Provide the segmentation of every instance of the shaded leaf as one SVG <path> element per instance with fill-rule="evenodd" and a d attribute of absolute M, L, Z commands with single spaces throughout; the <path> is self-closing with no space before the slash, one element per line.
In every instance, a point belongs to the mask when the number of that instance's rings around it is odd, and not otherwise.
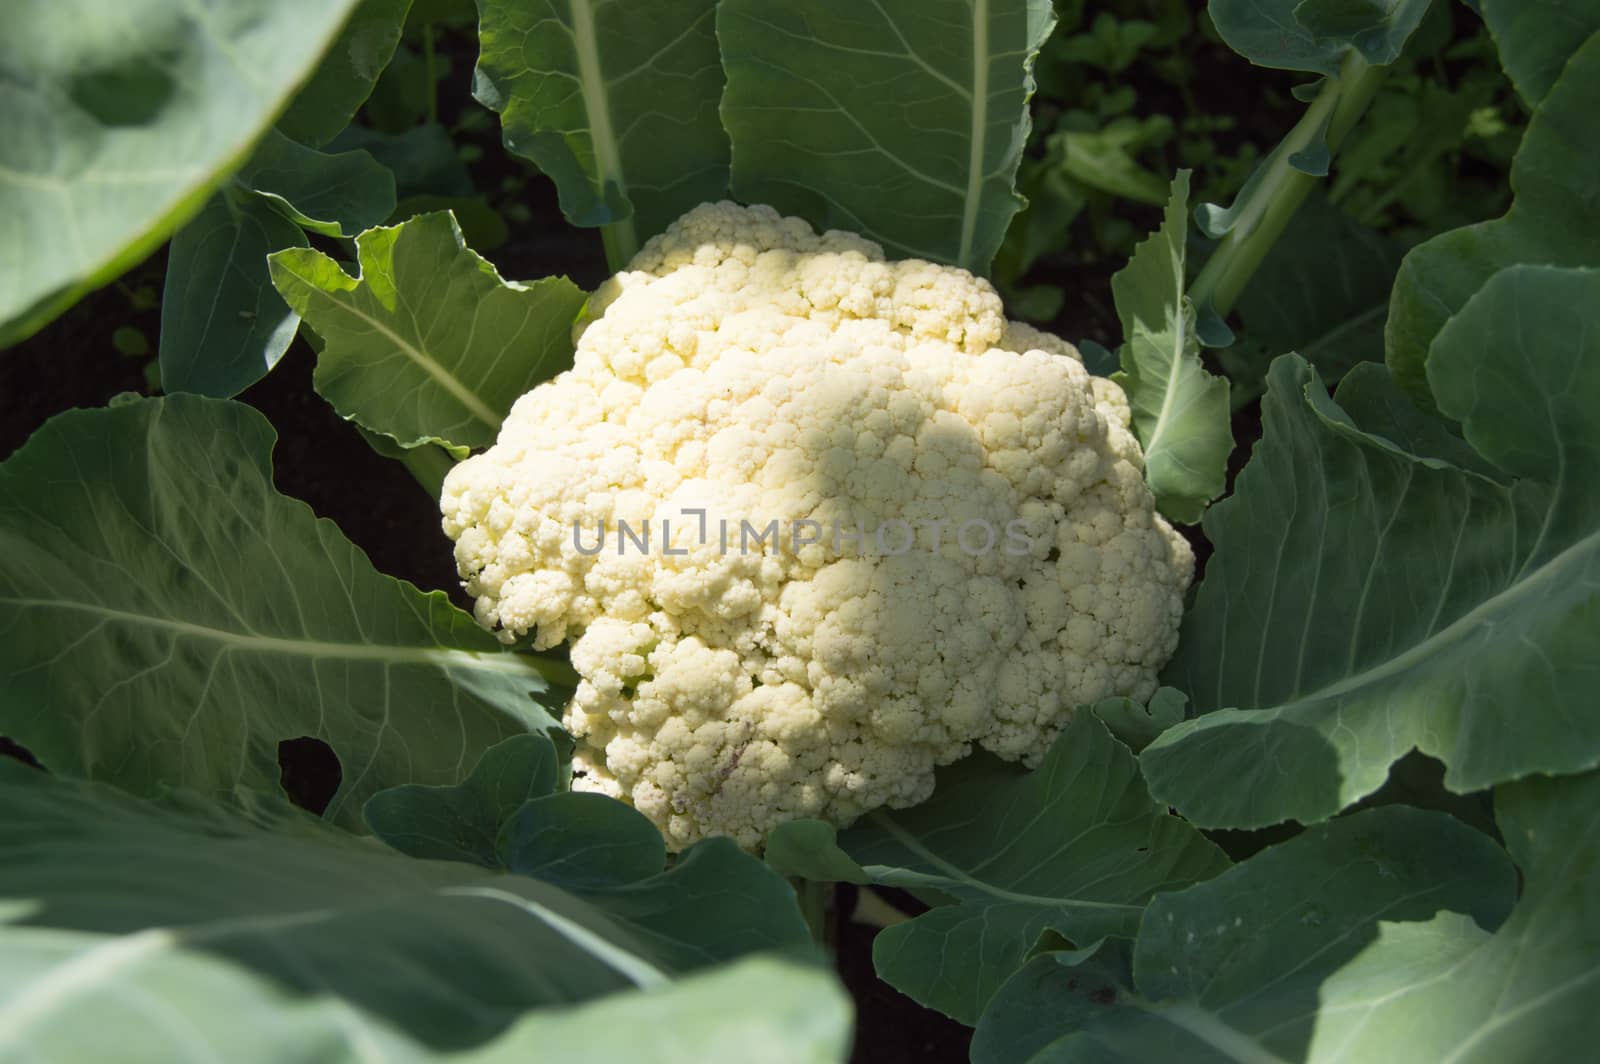
<path fill-rule="evenodd" d="M 1187 699 L 1182 693 L 1172 688 L 1162 687 L 1152 696 L 1146 706 L 1127 698 L 1109 699 L 1093 705 L 1092 711 L 1118 739 L 1136 753 L 1143 749 L 1161 733 L 1184 719 Z"/>
<path fill-rule="evenodd" d="M 720 110 L 733 144 L 733 190 L 741 201 L 767 203 L 820 229 L 843 228 L 879 241 L 893 257 L 915 257 L 951 263 L 985 275 L 1013 216 L 1022 205 L 1013 184 L 1028 133 L 1033 61 L 1056 20 L 1049 0 L 936 0 L 888 5 L 822 0 L 802 5 L 779 5 L 753 0 L 724 0 L 718 5 L 717 32 L 729 81 Z"/>
<path fill-rule="evenodd" d="M 1552 88 L 1575 51 L 1596 32 L 1600 32 L 1600 0 L 1482 0 L 1480 12 L 1498 48 L 1502 66 L 1524 100 L 1530 107 L 1539 104 Z"/>
<path fill-rule="evenodd" d="M 1391 806 L 1355 813 L 1271 847 L 1209 881 L 1154 899 L 1140 925 L 1131 972 L 1114 957 L 1048 953 L 1035 959 L 998 993 L 973 1042 L 975 1064 L 1022 1062 L 1195 1060 L 1218 1061 L 1445 1060 L 1447 1054 L 1422 1050 L 1428 1024 L 1415 1021 L 1404 1029 L 1372 1023 L 1367 1010 L 1413 986 L 1425 991 L 1430 980 L 1418 980 L 1417 965 L 1440 957 L 1440 926 L 1481 938 L 1504 920 L 1515 895 L 1515 869 L 1492 840 L 1444 814 Z M 1422 947 L 1388 970 L 1372 971 L 1368 956 L 1389 949 L 1396 938 Z M 1000 1021 L 1021 1014 L 1035 1016 L 1034 1024 L 1007 1029 Z M 1452 1005 L 1452 1019 L 1468 1011 Z"/>
<path fill-rule="evenodd" d="M 1236 307 L 1246 343 L 1219 356 L 1230 377 L 1234 405 L 1259 395 L 1265 386 L 1266 368 L 1274 357 L 1292 351 L 1304 356 L 1327 382 L 1335 383 L 1360 362 L 1383 360 L 1384 332 L 1391 290 L 1403 251 L 1400 245 L 1345 215 L 1317 191 L 1299 208 L 1280 239 L 1269 250 Z"/>
<path fill-rule="evenodd" d="M 1260 827 L 1288 819 L 1321 820 L 1381 786 L 1391 764 L 1415 747 L 1447 764 L 1445 785 L 1459 794 L 1532 774 L 1584 771 L 1600 763 L 1600 717 L 1589 711 L 1600 676 L 1600 495 L 1592 489 L 1600 466 L 1600 272 L 1519 266 L 1497 275 L 1440 334 L 1428 363 L 1443 412 L 1462 421 L 1466 441 L 1504 473 L 1523 479 L 1509 486 L 1356 429 L 1301 358 L 1286 356 L 1273 365 L 1263 407 L 1265 434 L 1229 499 L 1206 517 L 1206 534 L 1216 547 L 1166 677 L 1190 693 L 1202 715 L 1165 732 L 1141 756 L 1152 792 L 1204 826 Z"/>
<path fill-rule="evenodd" d="M 278 362 L 295 336 L 300 319 L 272 288 L 266 257 L 275 251 L 308 245 L 301 227 L 331 236 L 349 235 L 385 219 L 395 209 L 394 177 L 365 152 L 328 155 L 298 144 L 271 130 L 239 175 L 192 221 L 178 232 L 171 246 L 163 301 L 160 358 L 162 389 L 167 392 L 191 391 L 217 398 L 229 398 L 257 381 Z"/>
<path fill-rule="evenodd" d="M 346 126 L 369 95 L 399 43 L 412 0 L 360 0 L 308 83 L 298 92 L 278 123 L 278 129 L 292 139 L 316 148 L 327 144 Z"/>
<path fill-rule="evenodd" d="M 1219 34 L 1230 48 L 1258 66 L 1323 74 L 1336 76 L 1347 55 L 1354 52 L 1374 66 L 1385 66 L 1395 61 L 1427 11 L 1431 0 L 1211 0 L 1207 10 Z"/>
<path fill-rule="evenodd" d="M 315 371 L 315 388 L 345 417 L 408 446 L 437 441 L 460 453 L 493 443 L 503 418 L 519 395 L 571 365 L 571 325 L 587 297 L 563 277 L 549 277 L 526 285 L 503 281 L 491 265 L 467 247 L 451 214 L 422 215 L 398 226 L 368 230 L 357 239 L 361 275 L 353 278 L 330 257 L 312 250 L 291 249 L 270 257 L 272 280 L 285 299 L 326 342 Z"/>
<path fill-rule="evenodd" d="M 11 0 L 0 42 L 0 143 L 7 147 L 0 178 L 0 345 L 19 341 L 37 330 L 86 292 L 110 281 L 154 251 L 179 225 L 200 211 L 221 179 L 239 164 L 339 31 L 356 0 L 214 0 L 202 8 L 179 0 Z"/>
<path fill-rule="evenodd" d="M 22 1047 L 33 1061 L 172 1061 L 203 1056 L 248 1061 L 311 1059 L 457 1060 L 455 1053 L 481 1049 L 466 1059 L 524 1059 L 543 1052 L 543 1025 L 561 1014 L 531 1011 L 636 990 L 665 991 L 670 978 L 759 950 L 802 947 L 807 935 L 788 885 L 723 839 L 691 849 L 673 869 L 621 890 L 570 892 L 531 878 L 488 872 L 468 864 L 413 860 L 330 827 L 280 801 L 256 799 L 244 816 L 182 791 L 153 804 L 92 785 L 63 783 L 9 761 L 0 761 L 0 851 L 14 858 L 0 863 L 0 943 L 8 962 L 0 971 L 0 1058 Z M 751 898 L 736 933 L 722 928 L 707 898 L 723 891 Z M 822 1009 L 812 1021 L 838 1041 L 838 994 L 812 985 L 803 1000 Z M 693 1042 L 708 1023 L 692 1013 L 671 1038 Z M 800 963 L 765 970 L 768 988 L 785 986 Z M 800 1020 L 793 1005 L 775 1004 L 785 1030 Z M 751 1002 L 744 1023 L 762 1031 L 761 1004 Z M 627 1017 L 634 997 L 609 1002 L 609 1015 Z M 551 1035 L 571 1037 L 559 1023 Z"/>
<path fill-rule="evenodd" d="M 408 856 L 426 859 L 466 861 L 492 868 L 504 867 L 498 856 L 497 841 L 501 828 L 529 801 L 566 790 L 566 772 L 553 744 L 544 735 L 515 735 L 486 750 L 468 777 L 459 784 L 435 786 L 408 783 L 379 792 L 368 799 L 363 810 L 364 821 L 377 837 Z"/>
<path fill-rule="evenodd" d="M 523 1021 L 530 1030 L 521 1050 L 563 1060 L 592 1058 L 598 1032 L 603 1032 L 607 1054 L 639 1064 L 703 1064 L 707 1061 L 759 1061 L 763 1064 L 830 1064 L 847 1059 L 851 1040 L 852 1001 L 822 967 L 772 957 L 756 957 L 675 982 L 662 989 L 614 996 L 558 1014 Z M 529 1058 L 513 1052 L 513 1039 L 506 1039 L 506 1053 L 467 1058 L 462 1064 L 524 1064 Z"/>
<path fill-rule="evenodd" d="M 1034 772 L 1023 774 L 989 757 L 972 757 L 943 772 L 932 800 L 911 810 L 876 810 L 833 840 L 831 828 L 810 820 L 781 826 L 768 842 L 767 861 L 787 874 L 941 892 L 957 900 L 880 932 L 874 942 L 874 962 L 880 977 L 915 1000 L 971 1025 L 992 994 L 1024 961 L 1044 932 L 1052 931 L 1083 945 L 1108 936 L 1131 937 L 1149 897 L 1214 875 L 1229 864 L 1219 849 L 1149 798 L 1131 755 L 1092 714 L 1078 713 Z"/>
<path fill-rule="evenodd" d="M 474 92 L 478 100 L 501 114 L 506 148 L 535 162 L 556 184 L 563 214 L 575 226 L 606 226 L 607 255 L 613 269 L 621 269 L 645 241 L 695 205 L 727 197 L 729 147 L 717 111 L 724 81 L 715 32 L 715 0 L 656 0 L 644 5 L 616 0 L 479 0 L 481 49 Z"/>
<path fill-rule="evenodd" d="M 1405 257 L 1394 287 L 1386 333 L 1388 363 L 1397 380 L 1418 402 L 1430 403 L 1424 363 L 1439 331 L 1498 270 L 1517 264 L 1600 267 L 1600 138 L 1595 137 L 1594 102 L 1600 95 L 1600 33 L 1594 33 L 1572 57 L 1531 118 L 1512 167 L 1511 183 L 1517 199 L 1504 217 L 1448 232 L 1417 246 Z"/>
<path fill-rule="evenodd" d="M 1185 294 L 1189 171 L 1182 171 L 1174 181 L 1161 228 L 1137 247 L 1127 266 L 1112 278 L 1113 295 L 1124 335 L 1120 372 L 1113 377 L 1129 395 L 1134 427 L 1145 454 L 1145 476 L 1161 512 L 1171 520 L 1188 523 L 1198 521 L 1207 504 L 1225 489 L 1227 461 L 1233 446 L 1228 382 L 1206 372 L 1200 361 L 1195 308 Z"/>
<path fill-rule="evenodd" d="M 336 152 L 364 150 L 393 174 L 398 196 L 405 197 L 422 194 L 452 197 L 468 197 L 474 195 L 475 189 L 465 164 L 461 159 L 447 129 L 436 122 L 412 127 L 399 135 L 382 133 L 357 125 L 349 126 L 327 145 L 326 150 Z"/>
<path fill-rule="evenodd" d="M 192 392 L 224 398 L 239 393 L 275 366 L 294 339 L 300 320 L 271 286 L 266 256 L 282 248 L 307 244 L 301 229 L 261 197 L 230 188 L 212 197 L 200 214 L 179 230 L 170 247 L 161 308 L 160 367 L 164 392 Z"/>
<path fill-rule="evenodd" d="M 396 186 L 394 176 L 368 153 L 361 150 L 330 154 L 307 148 L 274 131 L 268 133 L 234 181 L 239 186 L 264 197 L 292 221 L 305 229 L 332 237 L 351 237 L 386 220 L 395 208 Z"/>
<path fill-rule="evenodd" d="M 554 727 L 552 689 L 535 658 L 506 651 L 441 592 L 422 594 L 409 584 L 381 575 L 335 527 L 272 488 L 269 458 L 274 434 L 264 418 L 243 405 L 183 395 L 121 402 L 107 409 L 70 411 L 53 418 L 0 468 L 0 731 L 15 738 L 58 774 L 103 779 L 144 795 L 171 784 L 226 797 L 242 786 L 270 792 L 278 787 L 278 742 L 300 736 L 323 739 L 340 759 L 343 779 L 326 812 L 330 818 L 357 827 L 361 802 L 384 787 L 407 782 L 448 783 L 460 780 L 480 751 L 513 733 Z"/>

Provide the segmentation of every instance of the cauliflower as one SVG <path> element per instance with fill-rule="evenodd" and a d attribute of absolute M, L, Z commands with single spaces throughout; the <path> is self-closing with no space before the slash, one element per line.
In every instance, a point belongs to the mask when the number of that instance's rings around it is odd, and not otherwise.
<path fill-rule="evenodd" d="M 442 487 L 443 524 L 480 621 L 510 641 L 531 632 L 536 649 L 566 641 L 581 681 L 563 722 L 578 741 L 574 786 L 615 795 L 649 816 L 674 850 L 715 834 L 757 849 L 774 825 L 804 816 L 845 824 L 876 806 L 908 807 L 930 796 L 936 768 L 980 748 L 1034 765 L 1077 706 L 1118 695 L 1147 699 L 1174 644 L 1194 561 L 1186 542 L 1155 512 L 1121 389 L 1087 373 L 1070 344 L 1006 318 L 994 288 L 966 271 L 922 261 L 886 262 L 878 245 L 842 231 L 818 235 L 803 221 L 728 202 L 698 206 L 657 237 L 592 299 L 571 369 L 520 398 L 492 448 L 455 466 Z"/>

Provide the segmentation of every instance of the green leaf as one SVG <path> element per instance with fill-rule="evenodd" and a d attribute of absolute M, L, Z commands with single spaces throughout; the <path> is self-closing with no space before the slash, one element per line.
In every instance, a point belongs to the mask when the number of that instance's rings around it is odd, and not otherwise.
<path fill-rule="evenodd" d="M 303 146 L 274 131 L 266 136 L 235 180 L 237 185 L 262 196 L 298 226 L 331 237 L 351 237 L 386 220 L 396 207 L 396 183 L 393 175 L 364 150 L 329 155 Z"/>
<path fill-rule="evenodd" d="M 1374 67 L 1393 64 L 1428 10 L 1430 0 L 1211 0 L 1208 10 L 1215 27 L 1228 46 L 1257 66 L 1337 76 L 1346 57 L 1353 51 Z"/>
<path fill-rule="evenodd" d="M 307 244 L 302 230 L 262 197 L 230 188 L 212 197 L 200 214 L 178 231 L 171 244 L 161 306 L 160 367 L 164 392 L 194 392 L 221 398 L 232 396 L 264 376 L 281 358 L 296 335 L 300 319 L 271 287 L 266 256 L 283 248 Z"/>
<path fill-rule="evenodd" d="M 798 6 L 751 0 L 721 0 L 717 28 L 729 80 L 721 112 L 733 144 L 733 189 L 739 200 L 765 203 L 824 228 L 845 228 L 879 241 L 891 256 L 925 258 L 986 274 L 1012 217 L 1023 204 L 1013 185 L 1029 129 L 1027 102 L 1033 92 L 1032 64 L 1055 21 L 1050 0 L 929 0 L 919 3 L 863 4 L 847 0 L 818 0 Z"/>
<path fill-rule="evenodd" d="M 1521 263 L 1566 266 L 1600 266 L 1600 137 L 1595 137 L 1594 102 L 1600 95 L 1600 33 L 1593 34 L 1575 54 L 1532 116 L 1510 173 L 1516 199 L 1505 217 L 1451 231 L 1419 245 L 1406 256 L 1395 284 L 1387 329 L 1387 362 L 1397 379 L 1418 402 L 1431 402 L 1424 377 L 1427 354 L 1440 330 L 1498 270 Z"/>
<path fill-rule="evenodd" d="M 1383 359 L 1385 325 L 1394 277 L 1402 256 L 1402 248 L 1394 241 L 1352 220 L 1317 191 L 1301 206 L 1280 239 L 1270 249 L 1236 307 L 1246 344 L 1219 356 L 1230 377 L 1233 404 L 1259 395 L 1265 386 L 1265 371 L 1272 358 L 1293 350 L 1306 358 L 1326 381 L 1336 382 L 1360 362 Z"/>
<path fill-rule="evenodd" d="M 1171 122 L 1162 115 L 1147 121 L 1119 119 L 1096 131 L 1063 131 L 1051 135 L 1048 146 L 1052 152 L 1059 152 L 1061 171 L 1082 183 L 1113 195 L 1157 206 L 1165 205 L 1170 195 L 1167 179 L 1150 171 L 1137 162 L 1132 153 L 1152 142 L 1158 143 L 1170 136 Z"/>
<path fill-rule="evenodd" d="M 1329 381 L 1336 381 L 1360 361 L 1381 359 L 1388 299 L 1403 250 L 1396 242 L 1356 222 L 1330 204 L 1325 196 L 1315 193 L 1299 209 L 1280 240 L 1272 247 L 1238 305 L 1240 320 L 1249 337 L 1277 355 L 1294 350 L 1308 359 Z"/>
<path fill-rule="evenodd" d="M 1538 105 L 1553 87 L 1570 58 L 1579 47 L 1600 29 L 1600 0 L 1482 0 L 1482 15 L 1498 48 L 1502 66 L 1523 99 L 1530 107 Z"/>
<path fill-rule="evenodd" d="M 1600 495 L 1593 490 L 1600 468 L 1600 272 L 1519 266 L 1497 275 L 1440 334 L 1428 364 L 1444 413 L 1462 421 L 1467 441 L 1505 474 L 1524 479 L 1510 486 L 1406 449 L 1439 450 L 1434 444 L 1396 443 L 1363 432 L 1334 404 L 1303 360 L 1287 355 L 1274 364 L 1263 409 L 1265 434 L 1229 499 L 1207 515 L 1205 530 L 1215 549 L 1166 679 L 1189 692 L 1203 714 L 1164 733 L 1141 756 L 1152 792 L 1203 826 L 1260 827 L 1288 819 L 1318 821 L 1380 787 L 1392 763 L 1415 747 L 1447 764 L 1445 785 L 1459 794 L 1536 773 L 1578 772 L 1600 765 L 1600 716 L 1589 712 L 1600 673 Z"/>
<path fill-rule="evenodd" d="M 1024 775 L 987 756 L 968 758 L 942 774 L 932 800 L 910 810 L 877 810 L 832 840 L 827 826 L 809 820 L 779 827 L 768 844 L 767 861 L 787 874 L 943 892 L 957 901 L 880 932 L 873 944 L 878 976 L 916 1000 L 968 1024 L 975 1023 L 990 995 L 1023 963 L 1042 935 L 1050 930 L 1084 945 L 1110 935 L 1131 937 L 1150 896 L 1215 875 L 1229 864 L 1219 849 L 1148 797 L 1134 758 L 1092 714 L 1078 712 L 1036 771 Z"/>
<path fill-rule="evenodd" d="M 1050 953 L 1036 958 L 1000 991 L 972 1043 L 974 1064 L 1044 1061 L 1232 1061 L 1435 1060 L 1456 1059 L 1421 1047 L 1439 1017 L 1418 1011 L 1407 1028 L 1371 1023 L 1386 990 L 1402 1001 L 1405 990 L 1429 990 L 1416 968 L 1436 960 L 1441 925 L 1481 937 L 1504 920 L 1515 895 L 1515 869 L 1492 840 L 1446 815 L 1397 805 L 1362 812 L 1309 830 L 1201 884 L 1154 899 L 1140 926 L 1130 971 L 1113 958 Z M 1422 947 L 1386 971 L 1371 971 L 1368 955 L 1388 948 L 1396 936 Z M 1003 1020 L 1021 1015 L 1033 1016 L 1032 1025 L 1006 1027 Z M 1453 978 L 1441 988 L 1446 999 L 1457 992 Z M 1468 1009 L 1452 1005 L 1445 1013 L 1453 1019 Z M 1539 1059 L 1514 1053 L 1498 1059 Z"/>
<path fill-rule="evenodd" d="M 386 219 L 395 207 L 395 183 L 391 174 L 364 151 L 330 155 L 306 148 L 271 130 L 233 182 L 210 201 L 200 215 L 178 231 L 171 246 L 162 309 L 160 364 L 164 392 L 189 391 L 224 399 L 238 394 L 275 366 L 293 340 L 300 320 L 271 286 L 267 256 L 285 248 L 307 246 L 301 227 L 330 236 L 349 235 Z"/>
<path fill-rule="evenodd" d="M 316 364 L 315 387 L 343 415 L 408 447 L 437 440 L 461 455 L 469 448 L 493 444 L 504 415 L 521 394 L 570 365 L 572 354 L 571 325 L 587 297 L 563 277 L 545 278 L 527 285 L 503 281 L 490 264 L 467 247 L 450 213 L 423 215 L 394 227 L 369 230 L 357 239 L 361 275 L 353 278 L 334 260 L 314 250 L 292 249 L 271 256 L 271 276 L 280 294 L 327 343 Z"/>
<path fill-rule="evenodd" d="M 563 213 L 573 225 L 606 227 L 607 255 L 614 270 L 623 268 L 642 243 L 692 207 L 727 196 L 729 146 L 716 112 L 724 83 L 715 30 L 715 0 L 656 0 L 644 5 L 602 0 L 479 0 L 481 50 L 474 90 L 477 99 L 501 114 L 506 148 L 535 162 L 556 184 Z"/>
<path fill-rule="evenodd" d="M 852 1003 L 841 987 L 821 967 L 770 957 L 756 957 L 675 982 L 663 989 L 612 996 L 556 1015 L 523 1021 L 532 1030 L 522 1044 L 524 1053 L 537 1053 L 537 1058 L 506 1053 L 468 1059 L 461 1064 L 525 1064 L 529 1059 L 582 1060 L 594 1057 L 598 1032 L 603 1034 L 606 1056 L 636 1064 L 703 1064 L 707 1061 L 760 1061 L 764 1064 L 830 1064 L 848 1059 L 851 1040 Z"/>
<path fill-rule="evenodd" d="M 374 795 L 363 809 L 366 822 L 378 837 L 411 857 L 460 860 L 526 875 L 569 888 L 618 887 L 661 873 L 667 858 L 661 833 L 648 819 L 623 803 L 595 793 L 567 793 L 568 767 L 545 735 L 520 735 L 501 742 L 486 752 L 467 780 L 456 786 L 403 785 Z"/>
<path fill-rule="evenodd" d="M 1136 753 L 1140 751 L 1168 728 L 1172 727 L 1184 720 L 1187 698 L 1182 693 L 1172 688 L 1159 688 L 1147 705 L 1142 705 L 1129 698 L 1108 699 L 1094 705 L 1092 711 L 1118 739 Z"/>
<path fill-rule="evenodd" d="M 565 768 L 552 743 L 544 735 L 515 735 L 486 750 L 469 776 L 461 784 L 437 786 L 405 784 L 372 795 L 362 811 L 366 823 L 377 837 L 408 856 L 426 859 L 465 861 L 492 868 L 505 867 L 498 856 L 497 839 L 502 827 L 529 801 L 566 790 Z"/>
<path fill-rule="evenodd" d="M 322 147 L 345 127 L 370 94 L 399 43 L 412 0 L 360 0 L 339 37 L 334 42 L 310 80 L 296 95 L 277 125 L 278 129 L 292 139 L 313 147 Z"/>
<path fill-rule="evenodd" d="M 63 413 L 50 421 L 0 468 L 0 733 L 15 737 L 56 773 L 102 779 L 144 795 L 171 784 L 225 797 L 241 786 L 270 791 L 279 785 L 278 742 L 304 735 L 327 741 L 342 764 L 342 780 L 326 815 L 358 827 L 360 803 L 380 789 L 405 782 L 444 784 L 460 780 L 479 751 L 516 732 L 554 727 L 552 689 L 533 658 L 508 652 L 445 597 L 381 575 L 335 527 L 272 488 L 269 458 L 274 434 L 263 417 L 240 404 L 180 395 Z"/>
<path fill-rule="evenodd" d="M 1393 934 L 1337 977 L 1342 996 L 1360 1001 L 1363 1040 L 1346 1045 L 1347 1059 L 1372 1058 L 1400 1047 L 1409 1060 L 1444 1060 L 1490 1064 L 1511 1060 L 1578 1060 L 1589 1055 L 1600 1033 L 1600 1016 L 1593 1006 L 1600 981 L 1600 843 L 1600 775 L 1534 778 L 1496 790 L 1497 821 L 1507 846 L 1522 871 L 1524 890 L 1510 918 L 1490 937 L 1464 919 L 1442 916 L 1427 933 Z"/>
<path fill-rule="evenodd" d="M 1415 405 L 1399 387 L 1387 369 L 1380 363 L 1366 362 L 1358 365 L 1342 380 L 1335 394 L 1335 402 L 1361 430 L 1387 441 L 1410 455 L 1476 473 L 1493 480 L 1506 481 L 1510 479 L 1475 451 L 1449 423 Z"/>
<path fill-rule="evenodd" d="M 0 1057 L 63 1061 L 171 1061 L 197 1058 L 263 1062 L 296 1059 L 472 1060 L 544 1058 L 543 1033 L 570 1040 L 572 1031 L 553 1007 L 637 991 L 671 993 L 669 979 L 761 950 L 801 948 L 807 935 L 789 885 L 723 839 L 690 849 L 672 869 L 618 890 L 569 891 L 526 877 L 487 872 L 470 864 L 413 860 L 333 828 L 278 801 L 256 798 L 244 816 L 183 791 L 149 803 L 103 787 L 62 782 L 8 760 L 0 762 L 0 854 L 0 953 Z M 806 1016 L 835 1043 L 841 1038 L 840 995 L 808 980 Z M 670 1042 L 695 1042 L 710 1024 L 702 1011 L 655 1033 Z M 747 899 L 735 928 L 724 927 L 712 899 L 722 892 Z M 766 961 L 765 988 L 780 991 L 803 965 Z M 640 997 L 607 999 L 605 1014 L 624 1022 Z M 772 1011 L 792 1030 L 803 1019 L 779 992 Z M 742 1026 L 761 1031 L 765 1005 L 750 1000 Z M 655 1016 L 661 1003 L 648 1000 L 640 1011 Z"/>
<path fill-rule="evenodd" d="M 1164 516 L 1184 524 L 1198 521 L 1207 504 L 1225 490 L 1227 461 L 1233 447 L 1228 381 L 1207 374 L 1200 361 L 1195 309 L 1185 295 L 1188 171 L 1181 171 L 1174 181 L 1161 228 L 1138 246 L 1126 267 L 1112 278 L 1113 296 L 1123 331 L 1122 371 L 1113 377 L 1129 395 L 1134 426 L 1145 453 L 1145 477 Z"/>
<path fill-rule="evenodd" d="M 31 335 L 86 292 L 109 282 L 155 250 L 179 225 L 200 211 L 221 179 L 241 162 L 337 33 L 356 0 L 214 0 L 203 7 L 179 0 L 11 0 L 0 40 L 0 143 L 8 146 L 0 178 L 0 346 Z"/>
<path fill-rule="evenodd" d="M 360 126 L 349 126 L 325 147 L 331 152 L 364 150 L 393 174 L 398 196 L 406 197 L 422 194 L 452 197 L 471 197 L 475 191 L 470 175 L 458 152 L 448 130 L 437 122 L 413 127 L 400 134 L 385 134 Z"/>

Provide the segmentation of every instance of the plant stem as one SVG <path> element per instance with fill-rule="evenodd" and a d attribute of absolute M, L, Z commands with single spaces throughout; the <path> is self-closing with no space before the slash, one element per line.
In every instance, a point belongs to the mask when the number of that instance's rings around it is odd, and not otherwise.
<path fill-rule="evenodd" d="M 443 480 L 456 463 L 447 450 L 433 444 L 423 444 L 418 446 L 406 448 L 396 457 L 435 501 L 439 498 Z"/>
<path fill-rule="evenodd" d="M 1290 157 L 1312 145 L 1323 133 L 1330 153 L 1334 153 L 1369 106 L 1387 68 L 1371 66 L 1352 51 L 1337 77 L 1328 80 L 1305 114 L 1264 163 L 1263 175 L 1240 207 L 1237 219 L 1189 290 L 1196 305 L 1210 305 L 1220 316 L 1229 314 L 1259 266 L 1317 182 L 1322 179 L 1300 171 L 1290 163 Z"/>
<path fill-rule="evenodd" d="M 632 218 L 623 221 L 602 226 L 601 230 L 603 245 L 608 266 L 613 273 L 624 270 L 637 252 L 639 247 Z"/>
<path fill-rule="evenodd" d="M 835 945 L 831 917 L 836 884 L 819 882 L 801 878 L 792 878 L 791 882 L 797 894 L 798 903 L 813 939 L 818 945 L 830 949 Z"/>

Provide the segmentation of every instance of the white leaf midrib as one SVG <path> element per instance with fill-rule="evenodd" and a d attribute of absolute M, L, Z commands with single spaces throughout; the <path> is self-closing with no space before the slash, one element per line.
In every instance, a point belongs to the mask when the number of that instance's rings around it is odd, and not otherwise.
<path fill-rule="evenodd" d="M 110 621 L 163 630 L 247 652 L 314 658 L 334 658 L 394 665 L 422 665 L 445 669 L 460 668 L 533 678 L 539 676 L 538 670 L 509 653 L 468 651 L 441 647 L 411 647 L 366 643 L 351 643 L 237 632 L 181 620 L 123 610 L 92 603 L 48 599 L 0 598 L 0 604 L 25 608 L 66 610 L 85 613 Z"/>

